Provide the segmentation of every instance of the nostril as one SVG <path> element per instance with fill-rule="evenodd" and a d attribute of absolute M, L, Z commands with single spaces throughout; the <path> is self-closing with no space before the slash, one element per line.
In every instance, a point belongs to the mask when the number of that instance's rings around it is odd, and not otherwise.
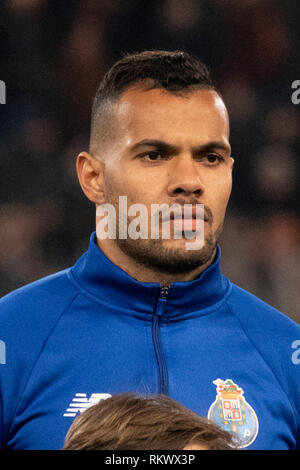
<path fill-rule="evenodd" d="M 181 188 L 177 188 L 174 192 L 174 193 L 179 194 L 186 192 Z"/>
<path fill-rule="evenodd" d="M 194 190 L 190 190 L 184 189 L 180 187 L 178 188 L 176 188 L 173 193 L 176 194 L 185 194 L 190 195 L 192 194 L 198 196 L 202 194 L 202 191 L 200 189 Z"/>
<path fill-rule="evenodd" d="M 201 195 L 203 191 L 199 189 L 197 190 L 196 190 L 192 193 L 196 195 Z"/>

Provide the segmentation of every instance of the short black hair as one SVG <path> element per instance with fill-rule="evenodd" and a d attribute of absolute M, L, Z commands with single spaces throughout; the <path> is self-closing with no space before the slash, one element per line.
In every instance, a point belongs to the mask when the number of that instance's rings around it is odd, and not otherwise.
<path fill-rule="evenodd" d="M 113 65 L 104 76 L 100 84 L 93 102 L 91 121 L 91 143 L 105 138 L 109 134 L 111 122 L 108 118 L 108 112 L 111 104 L 117 101 L 123 92 L 132 86 L 142 84 L 145 90 L 158 89 L 164 89 L 172 93 L 188 92 L 197 89 L 211 89 L 216 91 L 220 94 L 213 83 L 207 66 L 197 58 L 184 51 L 174 51 L 155 50 L 151 51 L 144 51 L 139 53 L 127 54 Z"/>

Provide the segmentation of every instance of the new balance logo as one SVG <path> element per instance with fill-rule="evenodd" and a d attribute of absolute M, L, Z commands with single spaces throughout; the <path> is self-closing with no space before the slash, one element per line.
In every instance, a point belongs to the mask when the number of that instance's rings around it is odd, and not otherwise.
<path fill-rule="evenodd" d="M 98 403 L 102 400 L 109 398 L 111 395 L 107 393 L 93 393 L 88 400 L 86 393 L 77 393 L 63 415 L 65 417 L 75 417 L 77 413 L 82 413 L 88 408 Z"/>

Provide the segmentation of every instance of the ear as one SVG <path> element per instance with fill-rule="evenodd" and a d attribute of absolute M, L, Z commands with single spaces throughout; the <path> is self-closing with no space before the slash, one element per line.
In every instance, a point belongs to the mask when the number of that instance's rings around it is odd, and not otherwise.
<path fill-rule="evenodd" d="M 76 167 L 78 179 L 82 189 L 87 198 L 91 201 L 96 204 L 101 204 L 104 202 L 103 179 L 103 163 L 100 159 L 93 156 L 86 152 L 81 152 L 78 156 L 76 162 Z"/>

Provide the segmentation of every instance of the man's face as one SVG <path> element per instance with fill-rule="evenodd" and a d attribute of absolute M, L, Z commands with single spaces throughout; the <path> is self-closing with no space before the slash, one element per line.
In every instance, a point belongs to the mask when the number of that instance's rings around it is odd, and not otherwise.
<path fill-rule="evenodd" d="M 207 89 L 197 90 L 184 95 L 173 94 L 161 89 L 155 89 L 148 91 L 135 87 L 124 92 L 114 110 L 115 124 L 115 135 L 101 150 L 101 158 L 104 162 L 104 192 L 105 202 L 114 205 L 118 212 L 119 196 L 127 196 L 127 206 L 138 203 L 147 207 L 149 216 L 149 238 L 134 240 L 129 238 L 115 241 L 124 253 L 145 265 L 167 271 L 180 272 L 187 271 L 207 262 L 213 254 L 220 234 L 231 189 L 233 160 L 230 155 L 228 115 L 223 102 L 217 93 Z M 183 204 L 203 204 L 205 212 L 205 242 L 202 249 L 187 251 L 186 246 L 187 239 L 183 236 L 177 239 L 172 236 L 172 223 L 178 225 L 178 221 L 171 223 L 171 238 L 154 240 L 150 238 L 151 204 L 166 204 L 170 206 L 175 203 Z M 181 221 L 183 229 L 187 222 Z M 128 216 L 127 223 L 134 218 Z"/>

